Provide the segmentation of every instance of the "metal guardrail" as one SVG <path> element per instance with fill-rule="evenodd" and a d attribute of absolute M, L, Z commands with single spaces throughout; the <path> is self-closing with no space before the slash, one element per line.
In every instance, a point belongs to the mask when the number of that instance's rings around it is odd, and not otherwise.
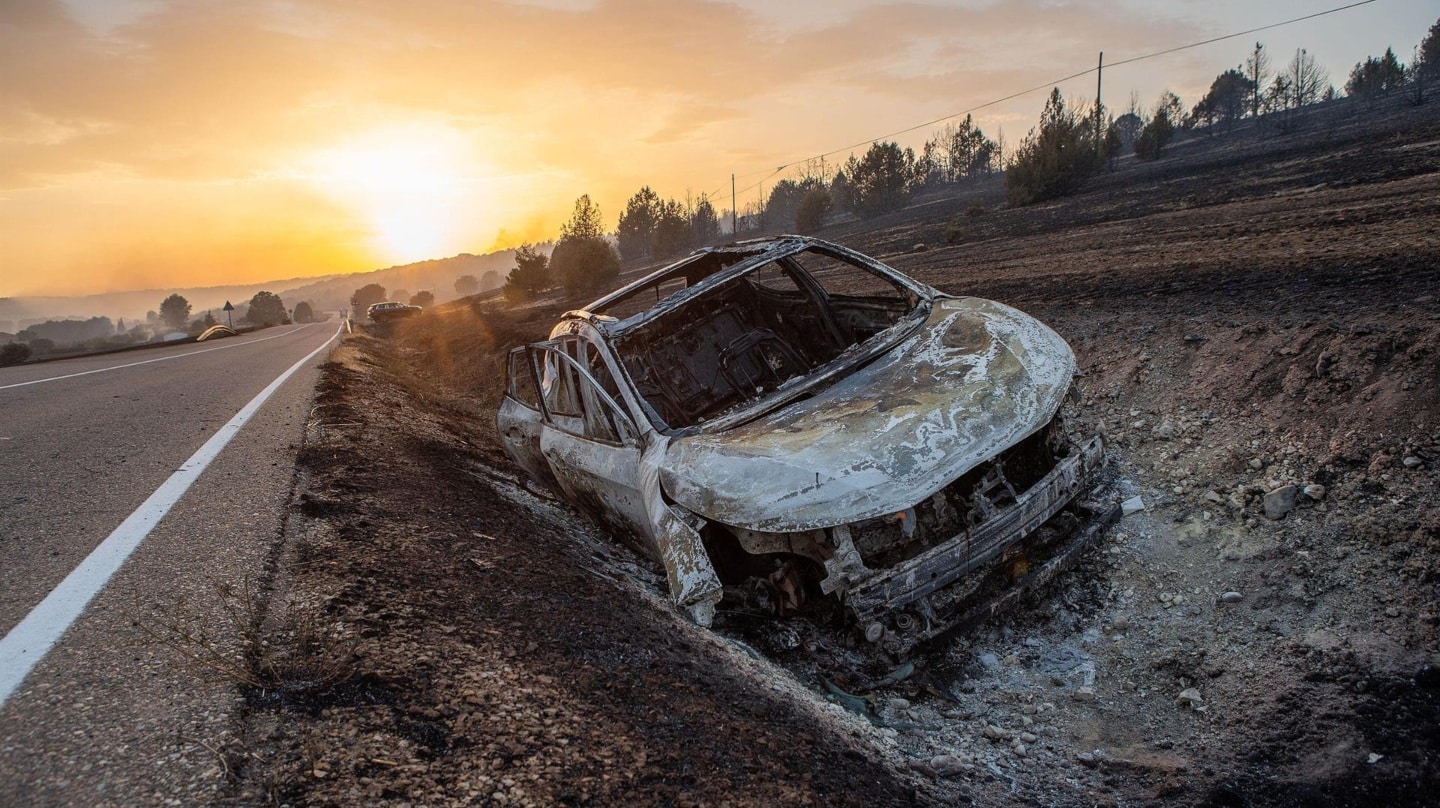
<path fill-rule="evenodd" d="M 202 342 L 211 339 L 233 336 L 237 336 L 238 332 L 226 325 L 215 325 L 207 329 L 195 338 L 195 342 Z"/>

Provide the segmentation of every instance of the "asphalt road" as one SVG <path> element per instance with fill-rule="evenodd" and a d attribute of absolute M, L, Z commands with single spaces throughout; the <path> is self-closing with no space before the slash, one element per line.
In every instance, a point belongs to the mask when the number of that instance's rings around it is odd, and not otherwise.
<path fill-rule="evenodd" d="M 217 587 L 255 582 L 280 542 L 298 447 L 325 349 L 301 364 L 236 432 L 233 419 L 278 377 L 336 336 L 337 323 L 277 327 L 227 340 L 0 369 L 0 637 L 0 648 L 46 614 L 83 602 L 86 575 L 71 572 L 93 568 L 96 556 L 112 556 L 116 533 L 143 539 L 53 647 L 25 650 L 39 660 L 0 708 L 0 805 L 190 805 L 211 802 L 223 782 L 223 763 L 215 750 L 238 745 L 228 734 L 236 704 L 232 681 L 200 668 L 135 625 L 163 628 L 170 613 L 214 636 L 222 649 L 234 639 Z M 152 528 L 143 518 L 178 480 L 188 474 L 193 483 Z M 234 436 L 196 476 L 218 433 Z M 15 670 L 13 647 L 0 665 Z"/>

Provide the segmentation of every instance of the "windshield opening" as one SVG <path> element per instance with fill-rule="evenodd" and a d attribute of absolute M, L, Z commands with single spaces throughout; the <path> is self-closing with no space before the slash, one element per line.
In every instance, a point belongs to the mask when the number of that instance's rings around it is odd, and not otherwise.
<path fill-rule="evenodd" d="M 593 314 L 612 317 L 622 320 L 650 309 L 671 296 L 730 266 L 751 256 L 747 253 L 730 253 L 714 252 L 701 254 L 674 266 L 670 270 L 651 278 L 640 286 L 606 297 L 592 304 L 588 310 Z"/>
<path fill-rule="evenodd" d="M 921 300 L 914 292 L 881 274 L 840 257 L 812 249 L 766 262 L 620 335 L 615 343 L 639 394 L 670 428 L 693 427 L 794 383 L 853 348 L 863 344 L 915 311 Z"/>

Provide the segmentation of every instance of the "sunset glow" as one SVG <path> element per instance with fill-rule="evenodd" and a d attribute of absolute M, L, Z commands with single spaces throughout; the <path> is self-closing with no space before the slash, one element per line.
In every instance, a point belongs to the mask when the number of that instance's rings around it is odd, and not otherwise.
<path fill-rule="evenodd" d="M 336 147 L 318 152 L 310 161 L 312 170 L 304 176 L 315 188 L 354 212 L 370 230 L 373 249 L 391 263 L 404 263 L 458 253 L 472 247 L 469 238 L 474 231 L 485 229 L 486 208 L 493 204 L 486 196 L 486 183 L 474 175 L 485 159 L 472 153 L 463 136 L 446 128 L 414 126 L 381 130 L 354 137 Z"/>
<path fill-rule="evenodd" d="M 1130 0 L 988 3 L 942 0 L 767 3 L 759 0 L 417 0 L 405 3 L 133 0 L 9 0 L 0 4 L 0 297 L 227 284 L 351 272 L 466 252 L 477 254 L 554 237 L 579 194 L 590 194 L 612 229 L 627 198 L 645 184 L 667 199 L 711 195 L 717 209 L 729 209 L 732 173 L 741 207 L 756 204 L 780 177 L 774 168 L 959 112 L 1090 67 L 1103 49 L 1107 62 L 1317 11 L 1309 0 L 1195 4 Z M 1264 33 L 1277 62 L 1300 46 L 1319 57 L 1337 85 L 1353 63 L 1392 45 L 1404 60 L 1435 18 L 1434 0 L 1389 0 Z M 1216 74 L 1244 60 L 1248 36 L 1105 71 L 1105 101 L 1122 107 L 1132 92 L 1147 106 L 1167 87 L 1192 106 Z M 975 123 L 1013 148 L 1038 119 L 1045 91 L 977 110 Z M 1061 84 L 1068 97 L 1093 98 L 1094 76 Z M 922 128 L 897 139 L 918 148 L 932 132 Z"/>

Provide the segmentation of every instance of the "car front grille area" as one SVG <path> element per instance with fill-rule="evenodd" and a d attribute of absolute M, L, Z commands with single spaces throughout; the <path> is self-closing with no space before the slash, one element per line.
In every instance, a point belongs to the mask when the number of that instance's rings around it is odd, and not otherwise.
<path fill-rule="evenodd" d="M 973 469 L 930 497 L 903 511 L 851 525 L 852 539 L 866 566 L 871 569 L 886 569 L 920 554 L 929 548 L 950 540 L 1015 504 L 1017 498 L 1052 470 L 1058 461 L 1069 455 L 1062 420 L 1057 417 L 1046 426 L 993 459 Z"/>

